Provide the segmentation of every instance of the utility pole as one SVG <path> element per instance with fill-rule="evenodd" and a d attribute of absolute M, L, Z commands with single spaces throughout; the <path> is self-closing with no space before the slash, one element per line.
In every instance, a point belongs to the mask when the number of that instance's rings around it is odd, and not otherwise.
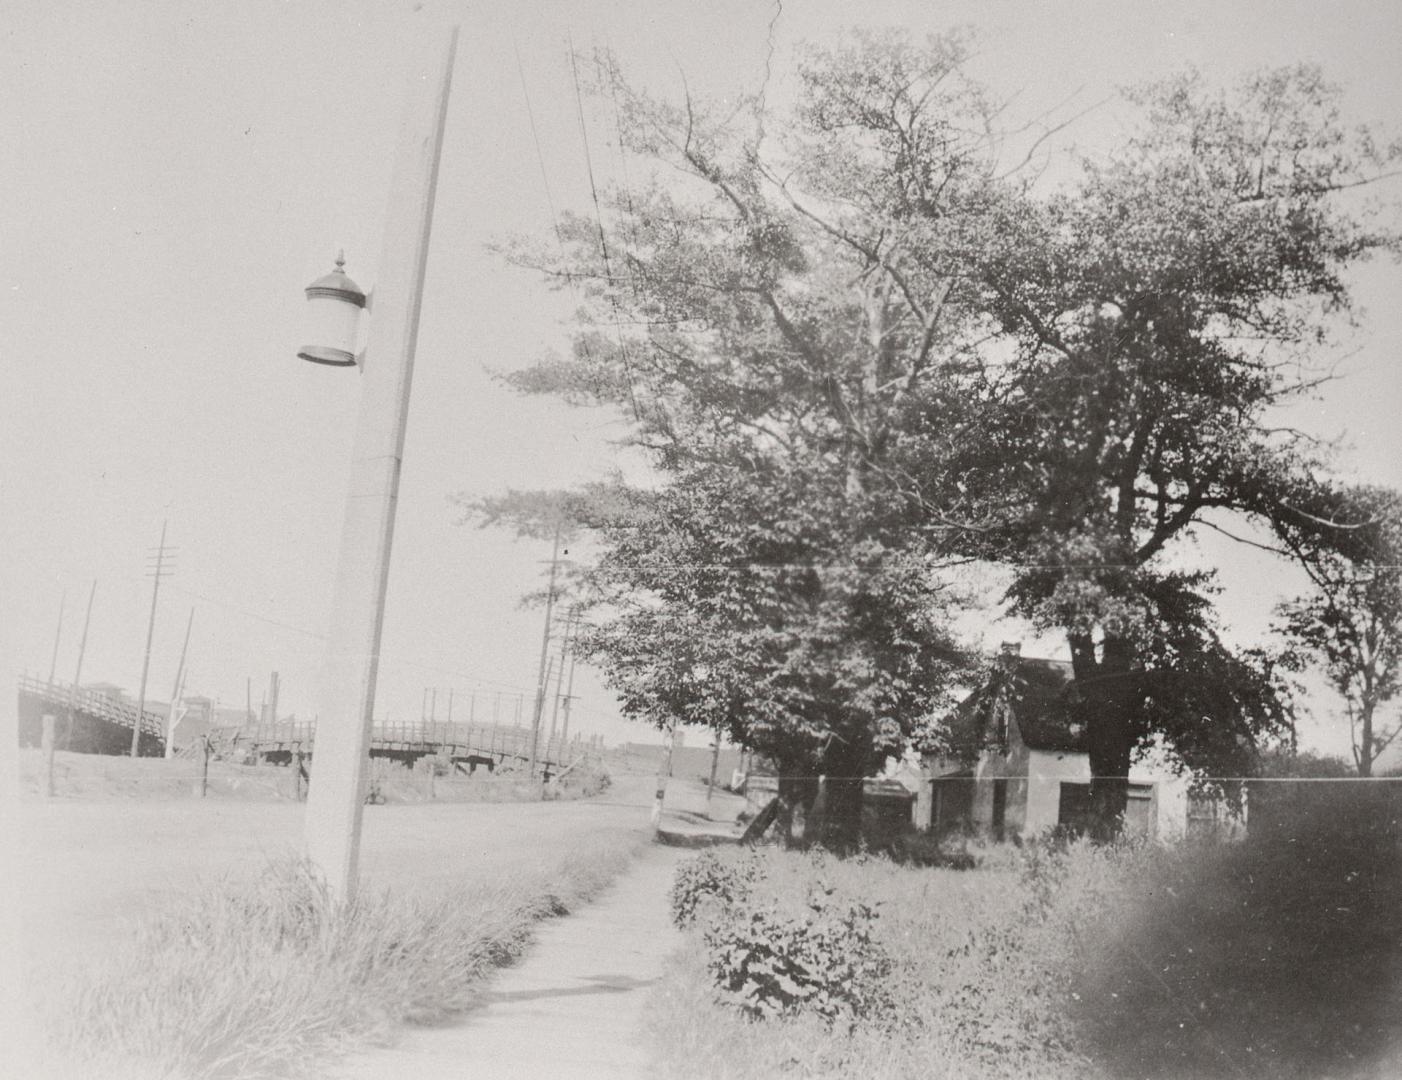
<path fill-rule="evenodd" d="M 529 768 L 529 776 L 534 779 L 538 757 L 538 747 L 547 679 L 547 658 L 549 645 L 561 533 L 561 526 L 557 523 L 554 534 L 550 571 L 538 672 L 538 683 L 534 707 Z"/>
<path fill-rule="evenodd" d="M 194 608 L 192 607 L 188 620 L 185 634 L 172 692 L 167 718 L 164 757 L 169 760 L 174 757 L 174 749 L 173 734 L 178 721 L 176 717 L 177 705 L 180 695 L 188 646 L 193 622 Z"/>
<path fill-rule="evenodd" d="M 96 585 L 96 578 L 92 584 L 88 601 L 73 682 L 69 696 L 68 721 L 63 741 L 65 750 L 71 737 L 76 718 L 76 704 L 85 652 Z"/>
<path fill-rule="evenodd" d="M 66 602 L 66 588 L 61 595 L 59 618 L 55 637 L 47 686 L 50 696 L 53 690 L 59 646 L 62 632 Z"/>
<path fill-rule="evenodd" d="M 565 660 L 574 624 L 574 612 L 567 617 L 564 634 L 562 634 L 559 664 L 555 671 L 556 691 L 554 696 L 549 734 L 547 741 L 547 756 L 550 748 L 555 740 L 565 673 Z"/>
<path fill-rule="evenodd" d="M 566 692 L 564 699 L 564 712 L 561 742 L 566 743 L 569 735 L 571 703 L 573 699 L 572 689 L 576 662 L 576 654 L 572 651 L 570 657 L 570 667 Z"/>
<path fill-rule="evenodd" d="M 139 755 L 139 741 L 143 722 L 151 649 L 157 606 L 158 591 L 161 580 L 172 572 L 165 562 L 174 549 L 168 549 L 165 542 L 168 521 L 163 521 L 160 543 L 155 550 L 154 565 L 146 574 L 154 579 L 149 621 L 136 715 L 134 724 L 130 755 L 134 758 Z"/>
<path fill-rule="evenodd" d="M 363 384 L 326 656 L 314 771 L 304 819 L 306 853 L 336 902 L 349 903 L 355 892 L 383 618 L 414 361 L 442 143 L 458 33 L 456 25 L 417 62 L 409 106 L 400 133 L 387 210 L 373 316 L 360 374 Z"/>

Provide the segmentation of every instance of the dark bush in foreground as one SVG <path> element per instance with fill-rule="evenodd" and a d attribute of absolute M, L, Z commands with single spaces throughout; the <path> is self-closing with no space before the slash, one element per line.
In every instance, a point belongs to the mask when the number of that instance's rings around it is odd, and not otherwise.
<path fill-rule="evenodd" d="M 1078 1022 L 1091 1053 L 1123 1076 L 1190 1078 L 1225 1076 L 1292 1078 L 1370 1076 L 1399 1026 L 1399 967 L 1402 963 L 1402 836 L 1398 821 L 1402 795 L 1393 785 L 1368 787 L 1319 784 L 1252 795 L 1251 835 L 1240 845 L 1184 848 L 1150 862 L 1117 903 L 1090 927 L 1075 988 Z"/>
<path fill-rule="evenodd" d="M 873 939 L 874 910 L 863 903 L 843 904 L 832 902 L 830 889 L 814 894 L 803 917 L 788 916 L 775 908 L 752 908 L 742 903 L 706 927 L 704 937 L 708 952 L 708 966 L 726 1000 L 757 1019 L 809 1011 L 829 1021 L 862 1019 L 887 1004 L 882 982 L 891 969 L 890 960 Z"/>

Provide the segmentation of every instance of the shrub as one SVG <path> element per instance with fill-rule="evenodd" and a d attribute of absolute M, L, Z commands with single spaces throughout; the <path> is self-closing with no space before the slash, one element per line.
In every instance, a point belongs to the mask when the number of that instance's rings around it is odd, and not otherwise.
<path fill-rule="evenodd" d="M 786 916 L 775 907 L 732 908 L 728 918 L 711 922 L 704 931 L 710 970 L 725 999 L 758 1019 L 810 1011 L 829 1021 L 862 1019 L 887 1004 L 883 982 L 892 967 L 889 958 L 872 937 L 877 913 L 864 903 L 836 904 L 831 901 L 832 889 L 821 889 L 810 898 L 808 914 L 801 918 Z"/>
<path fill-rule="evenodd" d="M 715 852 L 707 851 L 678 865 L 670 896 L 673 922 L 682 929 L 694 922 L 701 906 L 713 901 L 723 906 L 729 906 L 748 897 L 751 886 L 758 874 L 758 862 L 751 852 L 739 857 L 723 858 Z"/>

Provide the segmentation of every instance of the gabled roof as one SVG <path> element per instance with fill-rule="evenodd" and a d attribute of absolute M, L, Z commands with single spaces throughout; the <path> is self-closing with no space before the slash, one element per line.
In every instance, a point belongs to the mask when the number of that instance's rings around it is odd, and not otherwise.
<path fill-rule="evenodd" d="M 996 710 L 1003 707 L 1016 723 L 1024 743 L 1031 749 L 1055 752 L 1085 752 L 1087 748 L 1085 729 L 1070 707 L 1070 689 L 1074 680 L 1070 662 L 1057 660 L 1003 656 L 989 681 L 966 698 L 957 709 L 954 724 L 963 730 L 957 733 L 964 745 L 987 746 L 996 738 Z"/>
<path fill-rule="evenodd" d="M 1018 658 L 1010 686 L 1009 702 L 1023 740 L 1031 749 L 1061 752 L 1085 752 L 1087 748 L 1085 728 L 1070 708 L 1069 692 L 1073 679 L 1072 665 L 1066 661 L 1031 658 Z"/>

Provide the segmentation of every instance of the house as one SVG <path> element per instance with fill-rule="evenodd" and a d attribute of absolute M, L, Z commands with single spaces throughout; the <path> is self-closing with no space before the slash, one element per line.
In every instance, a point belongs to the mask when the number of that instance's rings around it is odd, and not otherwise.
<path fill-rule="evenodd" d="M 1091 775 L 1084 727 L 1070 708 L 1068 694 L 1073 678 L 1070 662 L 1022 657 L 1017 644 L 1004 643 L 993 676 L 959 705 L 954 718 L 955 741 L 968 748 L 962 759 L 930 757 L 924 761 L 929 789 L 919 792 L 914 823 L 920 828 L 942 831 L 966 828 L 997 840 L 1030 838 L 1058 827 L 1083 829 L 1088 815 Z M 1131 769 L 1125 829 L 1128 834 L 1164 838 L 1183 836 L 1188 826 L 1188 780 L 1153 762 L 1140 762 Z"/>

